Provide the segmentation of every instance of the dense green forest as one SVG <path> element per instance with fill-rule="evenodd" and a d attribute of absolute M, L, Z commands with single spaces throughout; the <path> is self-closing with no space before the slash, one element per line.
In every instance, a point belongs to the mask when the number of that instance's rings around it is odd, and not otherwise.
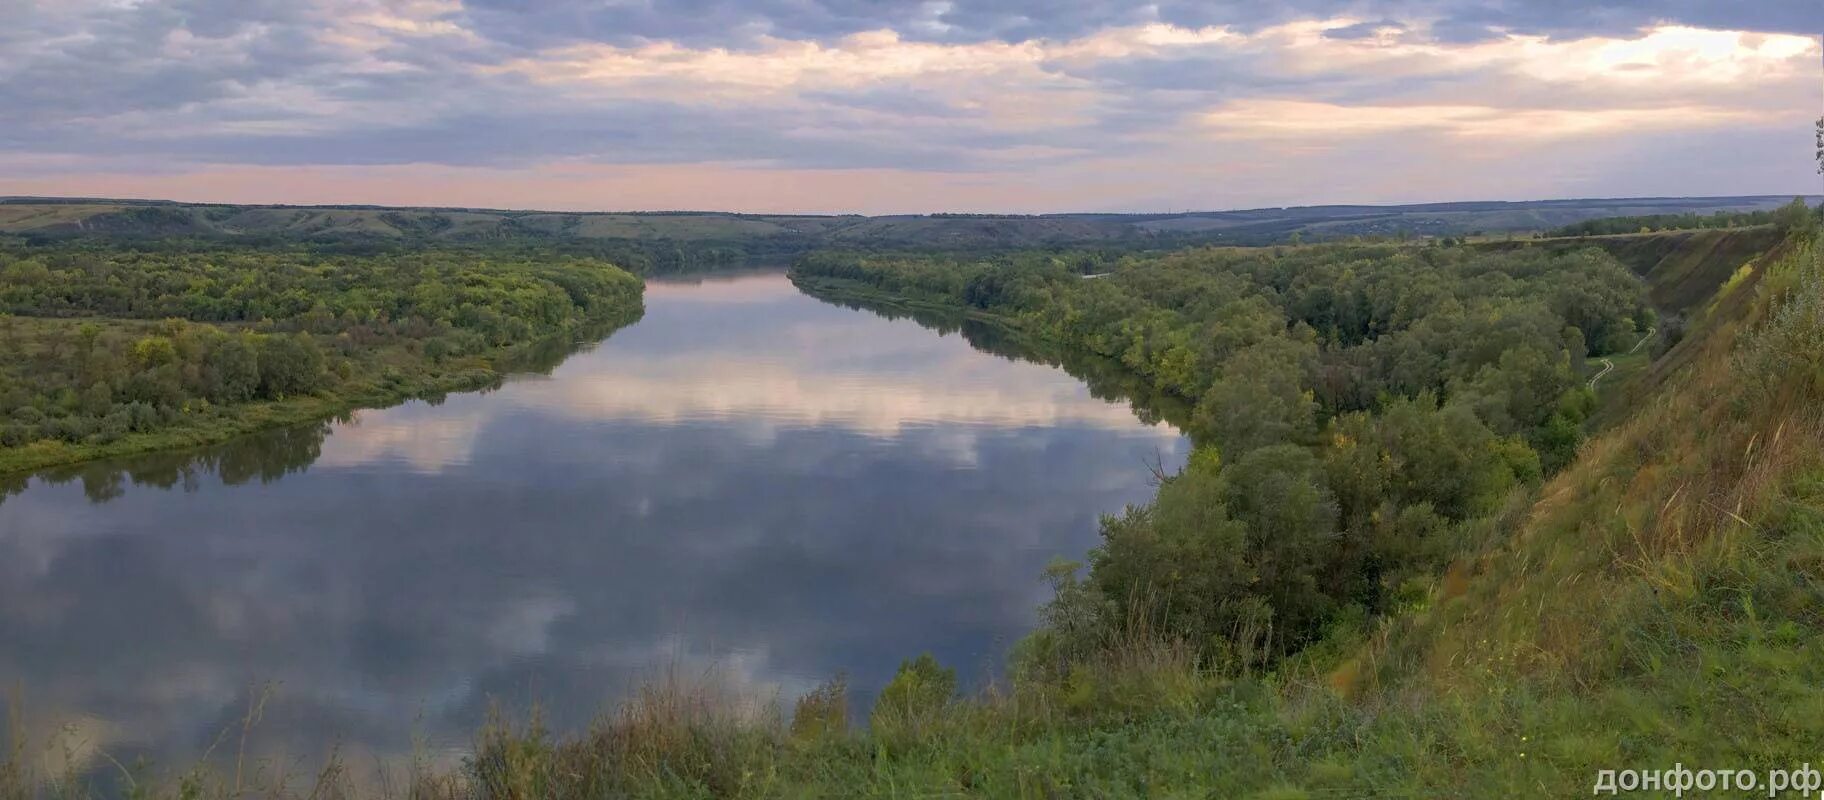
<path fill-rule="evenodd" d="M 607 262 L 592 259 L 511 257 L 455 249 L 354 255 L 292 248 L 197 247 L 121 248 L 74 243 L 50 246 L 0 245 L 0 399 L 0 472 L 111 454 L 210 441 L 269 425 L 306 420 L 354 407 L 395 402 L 411 396 L 490 385 L 524 347 L 586 327 L 626 323 L 640 314 L 641 281 Z"/>
<path fill-rule="evenodd" d="M 1191 430 L 1200 447 L 1188 470 L 1167 482 L 1155 503 L 1104 522 L 1105 545 L 1092 555 L 1086 584 L 1062 573 L 1053 637 L 1033 642 L 1066 664 L 1138 614 L 1190 638 L 1204 657 L 1255 667 L 1309 642 L 1341 615 L 1377 612 L 1405 597 L 1407 579 L 1430 574 L 1472 528 L 1501 509 L 1511 494 L 1572 460 L 1594 402 L 1580 369 L 1587 355 L 1630 349 L 1656 321 L 1642 281 L 1606 253 L 1337 246 L 1254 251 L 1211 249 L 1121 260 L 1093 278 L 1047 256 L 968 262 L 820 255 L 800 261 L 793 275 L 813 291 L 840 292 L 845 287 L 952 302 L 1027 332 L 1117 359 L 1164 391 L 1195 401 Z"/>

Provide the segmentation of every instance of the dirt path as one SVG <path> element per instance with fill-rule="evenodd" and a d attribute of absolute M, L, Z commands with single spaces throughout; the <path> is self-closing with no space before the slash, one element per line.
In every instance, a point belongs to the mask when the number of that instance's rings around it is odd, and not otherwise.
<path fill-rule="evenodd" d="M 1594 391 L 1599 380 L 1615 369 L 1615 364 L 1608 358 L 1600 359 L 1604 365 L 1604 369 L 1590 379 L 1588 386 Z M 1652 339 L 1656 333 L 1656 327 L 1650 327 L 1646 333 L 1626 355 L 1634 355 L 1644 344 Z"/>
<path fill-rule="evenodd" d="M 1607 358 L 1600 359 L 1604 365 L 1604 369 L 1591 378 L 1587 386 L 1594 391 L 1598 381 L 1605 376 L 1615 368 L 1614 362 Z"/>

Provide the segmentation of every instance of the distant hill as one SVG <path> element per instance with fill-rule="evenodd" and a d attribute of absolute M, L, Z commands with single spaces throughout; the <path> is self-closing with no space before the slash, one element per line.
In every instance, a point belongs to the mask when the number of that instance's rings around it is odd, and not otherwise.
<path fill-rule="evenodd" d="M 547 241 L 674 242 L 699 248 L 720 247 L 752 255 L 789 253 L 825 246 L 895 249 L 999 249 L 1054 246 L 1140 246 L 1201 243 L 1253 245 L 1283 242 L 1296 235 L 1307 241 L 1365 236 L 1494 235 L 1541 231 L 1599 217 L 1754 211 L 1774 208 L 1792 199 L 1786 196 L 1605 199 L 1443 203 L 1389 206 L 1345 205 L 1155 214 L 954 215 L 772 215 L 711 212 L 585 213 L 487 209 L 195 204 L 143 200 L 20 197 L 0 198 L 0 232 L 42 237 L 94 235 L 128 237 L 216 237 L 327 240 Z"/>

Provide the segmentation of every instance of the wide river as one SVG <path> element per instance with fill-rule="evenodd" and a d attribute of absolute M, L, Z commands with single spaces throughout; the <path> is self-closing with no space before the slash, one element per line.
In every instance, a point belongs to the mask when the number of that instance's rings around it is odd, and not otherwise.
<path fill-rule="evenodd" d="M 861 710 L 902 659 L 928 650 L 974 685 L 993 675 L 1048 595 L 1040 570 L 1053 558 L 1081 559 L 1097 540 L 1097 517 L 1151 496 L 1149 462 L 1180 463 L 1189 445 L 1171 425 L 1143 423 L 1125 401 L 1099 398 L 1060 367 L 980 351 L 958 334 L 809 298 L 778 272 L 648 285 L 644 319 L 571 355 L 548 374 L 517 375 L 497 390 L 359 413 L 349 420 L 256 436 L 215 449 L 95 464 L 15 482 L 0 504 L 0 689 L 34 731 L 59 731 L 87 766 L 148 755 L 167 765 L 194 758 L 225 732 L 234 750 L 252 697 L 267 697 L 246 756 L 310 762 L 333 745 L 358 758 L 464 747 L 496 701 L 511 710 L 539 703 L 552 729 L 577 729 L 639 681 L 679 669 L 788 701 L 834 674 L 847 674 Z"/>

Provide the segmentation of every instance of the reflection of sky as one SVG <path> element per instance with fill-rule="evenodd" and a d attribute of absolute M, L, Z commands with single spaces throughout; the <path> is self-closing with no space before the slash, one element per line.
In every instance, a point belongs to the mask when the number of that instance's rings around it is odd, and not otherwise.
<path fill-rule="evenodd" d="M 378 752 L 408 748 L 415 729 L 442 743 L 464 743 L 492 697 L 549 701 L 559 726 L 579 724 L 637 676 L 672 662 L 708 664 L 789 696 L 840 670 L 865 692 L 887 677 L 899 659 L 929 649 L 967 675 L 982 675 L 1029 624 L 1045 593 L 1036 573 L 1052 556 L 1080 557 L 1095 541 L 1095 516 L 1148 496 L 1144 461 L 1158 451 L 1181 458 L 1183 443 L 1172 430 L 1145 426 L 1055 369 L 974 352 L 961 338 L 816 302 L 776 275 L 690 285 L 651 285 L 645 319 L 545 376 L 512 381 L 501 390 L 371 412 L 334 429 L 308 471 L 231 487 L 209 479 L 164 489 L 133 485 L 108 503 L 91 504 L 77 484 L 39 482 L 0 505 L 0 681 L 22 683 L 34 705 L 59 722 L 84 713 L 93 739 L 124 748 L 199 749 L 238 713 L 250 682 L 279 681 L 262 745 L 313 758 L 335 737 Z"/>
<path fill-rule="evenodd" d="M 358 432 L 340 434 L 326 445 L 322 463 L 344 465 L 391 457 L 426 471 L 469 460 L 479 427 L 502 414 L 528 410 L 584 423 L 620 421 L 667 426 L 706 424 L 721 426 L 750 439 L 770 440 L 783 429 L 832 428 L 897 441 L 910 428 L 945 429 L 945 435 L 917 442 L 942 446 L 961 462 L 971 462 L 977 433 L 1022 427 L 1080 427 L 1132 432 L 1137 425 L 1129 409 L 1092 398 L 1078 383 L 1045 366 L 983 357 L 955 338 L 939 338 L 909 321 L 889 322 L 808 300 L 779 274 L 691 284 L 652 283 L 647 292 L 648 311 L 641 323 L 558 368 L 554 380 L 517 382 L 486 402 L 457 402 L 464 410 L 439 409 L 418 414 L 407 408 L 363 415 Z M 1155 431 L 1162 441 L 1175 439 L 1176 433 L 1163 428 Z"/>

